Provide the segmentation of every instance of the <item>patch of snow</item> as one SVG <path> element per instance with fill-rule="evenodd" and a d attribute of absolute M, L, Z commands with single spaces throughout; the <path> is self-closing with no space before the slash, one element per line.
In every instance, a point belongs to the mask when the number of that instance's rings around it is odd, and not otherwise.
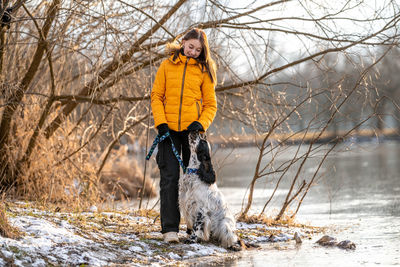
<path fill-rule="evenodd" d="M 126 238 L 130 240 L 138 240 L 138 237 L 134 234 L 126 234 L 125 237 Z"/>
<path fill-rule="evenodd" d="M 258 223 L 252 224 L 250 224 L 242 222 L 237 222 L 236 227 L 238 229 L 260 229 L 258 228 L 264 229 L 265 227 L 265 225 L 261 224 L 256 224 Z"/>
<path fill-rule="evenodd" d="M 199 244 L 190 244 L 190 247 L 195 251 L 198 256 L 206 256 L 216 254 L 217 252 L 221 253 L 223 252 L 227 252 L 225 248 L 214 246 L 216 245 L 210 245 L 206 246 Z"/>
<path fill-rule="evenodd" d="M 137 246 L 132 246 L 128 248 L 130 251 L 135 252 L 143 252 L 143 249 L 141 247 Z"/>
<path fill-rule="evenodd" d="M 191 258 L 197 256 L 198 256 L 197 253 L 194 252 L 189 250 L 190 251 L 186 251 L 185 255 L 183 257 L 184 259 Z"/>
<path fill-rule="evenodd" d="M 28 234 L 18 240 L 9 239 L 0 241 L 3 245 L 17 247 L 18 251 L 15 253 L 7 251 L 2 254 L 6 257 L 14 258 L 14 264 L 22 266 L 31 265 L 44 266 L 47 264 L 41 264 L 44 257 L 55 263 L 61 262 L 68 265 L 90 264 L 95 266 L 104 265 L 111 260 L 116 259 L 118 256 L 96 245 L 94 241 L 87 239 L 76 234 L 71 229 L 75 228 L 66 222 L 62 223 L 63 227 L 61 227 L 44 219 L 27 216 L 10 218 L 10 222 Z M 22 255 L 26 254 L 21 261 L 16 262 L 14 254 Z"/>
<path fill-rule="evenodd" d="M 180 260 L 181 258 L 182 257 L 172 252 L 171 252 L 168 254 L 169 258 L 176 260 Z"/>
<path fill-rule="evenodd" d="M 273 242 L 282 242 L 287 241 L 293 239 L 293 237 L 290 237 L 290 236 L 286 234 L 280 233 L 281 234 L 271 236 L 268 241 Z"/>
<path fill-rule="evenodd" d="M 20 259 L 16 259 L 15 258 L 14 263 L 16 266 L 20 266 L 23 267 L 24 265 L 23 261 L 19 260 Z"/>
<path fill-rule="evenodd" d="M 293 239 L 293 236 L 287 235 L 289 234 L 281 233 L 278 235 L 277 236 L 278 240 L 279 238 L 279 242 L 282 242 L 287 241 Z"/>
<path fill-rule="evenodd" d="M 33 262 L 31 266 L 36 267 L 36 266 L 40 267 L 43 266 L 47 266 L 46 262 L 42 259 L 40 259 L 36 260 L 34 263 Z"/>
<path fill-rule="evenodd" d="M 65 222 L 67 221 L 61 220 L 59 224 L 61 227 L 66 228 L 70 226 L 69 223 Z"/>
<path fill-rule="evenodd" d="M 57 258 L 51 255 L 48 255 L 47 258 L 48 258 L 50 262 L 57 262 Z"/>
<path fill-rule="evenodd" d="M 249 237 L 251 238 L 253 242 L 266 242 L 270 241 L 270 240 L 269 236 L 262 236 L 250 235 Z"/>
<path fill-rule="evenodd" d="M 83 242 L 85 241 L 90 242 L 94 241 L 84 239 L 72 232 L 65 227 L 68 225 L 64 225 L 64 227 L 59 227 L 56 225 L 43 219 L 32 217 L 25 216 L 21 218 L 24 220 L 17 220 L 22 217 L 14 218 L 10 219 L 13 223 L 16 226 L 35 237 L 35 241 L 31 239 L 33 245 L 37 245 L 42 246 L 49 245 L 52 243 L 66 243 Z"/>
<path fill-rule="evenodd" d="M 150 249 L 148 244 L 144 243 L 146 242 L 144 242 L 140 241 L 136 243 L 142 247 L 142 248 L 146 250 Z"/>
<path fill-rule="evenodd" d="M 1 250 L 1 252 L 3 255 L 4 256 L 7 258 L 11 258 L 13 255 L 13 253 L 9 251 L 5 250 Z M 0 238 L 2 238 L 1 236 Z"/>

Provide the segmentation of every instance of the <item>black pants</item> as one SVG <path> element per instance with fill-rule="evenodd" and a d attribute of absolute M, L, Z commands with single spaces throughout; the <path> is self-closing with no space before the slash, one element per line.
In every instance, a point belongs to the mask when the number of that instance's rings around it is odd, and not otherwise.
<path fill-rule="evenodd" d="M 180 214 L 178 200 L 179 179 L 180 173 L 180 165 L 172 150 L 171 141 L 168 137 L 158 145 L 158 152 L 156 158 L 157 163 L 160 170 L 160 209 L 162 233 L 171 232 L 179 232 Z M 170 130 L 170 133 L 175 146 L 181 156 L 185 166 L 188 166 L 190 155 L 190 150 L 188 140 L 188 131 L 177 132 Z"/>

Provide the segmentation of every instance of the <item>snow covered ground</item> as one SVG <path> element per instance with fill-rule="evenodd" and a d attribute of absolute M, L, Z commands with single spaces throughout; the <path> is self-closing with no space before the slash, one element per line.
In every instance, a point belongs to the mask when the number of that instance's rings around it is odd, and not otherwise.
<path fill-rule="evenodd" d="M 175 264 L 179 262 L 189 264 L 193 258 L 208 256 L 213 256 L 213 259 L 240 257 L 241 252 L 231 252 L 213 243 L 189 244 L 182 242 L 178 244 L 166 244 L 162 240 L 158 213 L 152 212 L 145 212 L 137 213 L 130 211 L 68 213 L 64 212 L 52 212 L 35 209 L 26 204 L 17 204 L 9 205 L 7 212 L 9 222 L 23 233 L 18 240 L 0 237 L 0 267 L 11 263 L 17 266 L 41 266 L 58 265 L 67 266 L 74 265 L 105 266 L 122 264 L 131 266 Z M 237 232 L 240 237 L 247 242 L 292 242 L 295 230 L 303 236 L 308 236 L 309 232 L 305 229 L 301 229 L 281 227 L 271 227 L 261 224 L 249 224 L 237 222 Z M 181 242 L 186 239 L 185 227 L 183 225 L 179 235 Z"/>

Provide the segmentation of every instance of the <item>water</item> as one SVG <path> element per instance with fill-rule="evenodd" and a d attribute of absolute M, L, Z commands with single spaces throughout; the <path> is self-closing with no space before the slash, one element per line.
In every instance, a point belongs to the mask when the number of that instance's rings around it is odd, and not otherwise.
<path fill-rule="evenodd" d="M 395 142 L 387 142 L 383 143 L 376 142 L 349 145 L 345 144 L 338 148 L 339 152 L 333 154 L 326 160 L 321 172 L 322 176 L 307 196 L 296 217 L 298 221 L 316 226 L 328 226 L 327 234 L 336 237 L 338 241 L 349 239 L 357 245 L 356 251 L 348 251 L 337 248 L 329 248 L 321 247 L 315 243 L 323 234 L 316 235 L 312 240 L 303 240 L 302 246 L 296 246 L 294 241 L 282 244 L 262 244 L 262 250 L 246 251 L 241 259 L 226 263 L 226 266 L 387 266 L 400 265 L 400 144 Z M 225 150 L 220 150 L 215 153 L 214 158 L 217 164 L 223 162 L 223 168 L 218 170 L 219 185 L 232 209 L 237 213 L 241 210 L 244 194 L 252 178 L 258 152 L 256 148 L 240 148 L 233 151 Z M 249 214 L 258 214 L 271 194 L 277 176 L 270 175 L 258 182 L 252 207 Z M 318 161 L 329 146 L 327 145 L 314 154 L 314 158 L 307 164 L 300 176 L 301 179 L 309 179 L 315 170 Z M 288 187 L 287 181 L 277 192 L 277 197 L 266 209 L 267 214 L 272 215 L 277 213 Z M 275 166 L 292 157 L 296 151 L 294 146 L 275 158 Z M 293 177 L 296 171 L 292 170 L 286 176 Z M 307 147 L 302 147 L 300 151 L 305 152 Z"/>

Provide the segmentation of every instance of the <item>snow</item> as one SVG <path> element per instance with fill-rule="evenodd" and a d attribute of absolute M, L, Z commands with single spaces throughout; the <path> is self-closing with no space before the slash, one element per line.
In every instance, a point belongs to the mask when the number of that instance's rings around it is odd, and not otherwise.
<path fill-rule="evenodd" d="M 135 252 L 143 252 L 143 248 L 139 246 L 132 246 L 128 248 L 130 251 Z"/>
<path fill-rule="evenodd" d="M 182 258 L 180 256 L 172 252 L 171 252 L 168 254 L 169 258 L 176 260 L 180 260 Z"/>
<path fill-rule="evenodd" d="M 176 244 L 167 244 L 162 241 L 162 237 L 154 218 L 139 216 L 130 213 L 112 212 L 86 212 L 77 214 L 57 212 L 49 212 L 26 208 L 12 207 L 8 217 L 9 222 L 23 233 L 20 238 L 12 239 L 0 237 L 0 267 L 11 261 L 15 266 L 37 266 L 60 265 L 64 266 L 75 265 L 105 266 L 122 264 L 127 266 L 172 264 L 189 259 L 205 256 L 221 256 L 235 253 L 210 242 L 197 243 L 188 245 L 183 242 Z M 237 228 L 245 240 L 253 242 L 279 242 L 293 240 L 293 235 L 286 228 L 270 227 L 260 224 L 237 223 Z M 178 235 L 182 242 L 186 237 L 185 229 L 182 228 Z"/>
<path fill-rule="evenodd" d="M 189 246 L 199 255 L 204 256 L 211 255 L 215 254 L 219 252 L 227 252 L 227 250 L 223 248 L 215 246 L 216 245 L 207 245 L 207 246 L 199 244 L 190 244 Z"/>
<path fill-rule="evenodd" d="M 237 229 L 251 229 L 264 228 L 265 226 L 266 225 L 256 223 L 252 224 L 250 224 L 242 222 L 237 222 Z"/>

